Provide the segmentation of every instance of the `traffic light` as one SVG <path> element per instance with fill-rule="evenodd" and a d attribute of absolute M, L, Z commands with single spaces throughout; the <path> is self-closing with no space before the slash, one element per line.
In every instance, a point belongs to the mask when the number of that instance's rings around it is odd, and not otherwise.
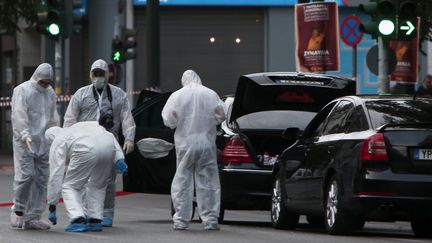
<path fill-rule="evenodd" d="M 53 38 L 58 38 L 62 34 L 63 28 L 62 19 L 63 11 L 61 1 L 57 0 L 42 0 L 37 6 L 36 12 L 37 16 L 37 30 L 48 37 Z"/>
<path fill-rule="evenodd" d="M 126 60 L 133 59 L 136 57 L 135 48 L 137 44 L 136 41 L 136 37 L 137 31 L 134 29 L 132 29 L 122 28 L 122 34 L 121 32 L 122 40 L 124 55 L 124 59 Z"/>
<path fill-rule="evenodd" d="M 112 53 L 111 58 L 114 63 L 123 63 L 127 60 L 134 59 L 136 55 L 134 48 L 135 46 L 136 48 L 136 37 L 137 31 L 133 29 L 122 28 L 121 33 L 121 39 L 120 39 L 116 37 L 116 38 L 112 40 Z"/>
<path fill-rule="evenodd" d="M 399 0 L 398 11 L 398 39 L 410 39 L 416 36 L 417 32 L 417 21 L 418 9 L 417 7 L 418 1 L 412 0 L 401 0 L 400 2 Z"/>
<path fill-rule="evenodd" d="M 372 35 L 373 38 L 380 36 L 386 39 L 391 39 L 397 37 L 396 26 L 396 8 L 395 4 L 398 0 L 371 0 L 367 3 L 363 3 L 359 5 L 360 10 L 370 15 L 371 17 L 371 21 L 367 23 L 360 24 L 359 29 L 362 32 Z"/>
<path fill-rule="evenodd" d="M 111 60 L 115 63 L 123 63 L 124 61 L 123 49 L 123 45 L 120 39 L 116 38 L 112 40 L 112 49 Z"/>
<path fill-rule="evenodd" d="M 386 39 L 410 39 L 416 36 L 417 30 L 417 16 L 419 16 L 421 11 L 421 6 L 422 1 L 412 0 L 370 0 L 370 3 L 364 3 L 359 5 L 360 10 L 372 16 L 372 22 L 362 24 L 358 27 L 360 31 L 370 34 L 375 38 L 380 36 Z"/>
<path fill-rule="evenodd" d="M 64 0 L 64 35 L 62 35 L 66 38 L 70 37 L 73 33 L 77 33 L 81 31 L 82 27 L 81 24 L 83 13 L 82 14 L 83 8 L 83 4 L 82 0 Z"/>
<path fill-rule="evenodd" d="M 396 4 L 398 0 L 370 0 L 370 2 L 361 4 L 359 6 L 360 10 L 366 13 L 371 16 L 371 22 L 365 23 L 360 24 L 359 30 L 365 33 L 371 34 L 374 39 L 380 36 L 386 39 L 394 38 L 397 36 L 396 27 L 397 19 L 396 8 Z"/>

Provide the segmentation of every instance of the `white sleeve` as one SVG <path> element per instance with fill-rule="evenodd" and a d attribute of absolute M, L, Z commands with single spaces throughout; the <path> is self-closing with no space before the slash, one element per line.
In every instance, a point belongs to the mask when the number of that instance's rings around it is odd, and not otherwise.
<path fill-rule="evenodd" d="M 218 103 L 215 109 L 215 116 L 218 124 L 222 123 L 226 118 L 226 107 L 224 102 L 218 98 Z"/>
<path fill-rule="evenodd" d="M 122 104 L 120 116 L 122 127 L 122 131 L 126 141 L 127 140 L 134 142 L 136 126 L 134 119 L 132 115 L 131 110 L 126 94 L 124 94 L 124 96 L 122 100 Z"/>
<path fill-rule="evenodd" d="M 50 170 L 48 185 L 48 196 L 47 200 L 49 205 L 57 205 L 59 199 L 61 195 L 61 192 L 65 169 L 67 157 L 67 147 L 66 140 L 62 138 L 54 140 L 51 146 L 49 158 Z"/>
<path fill-rule="evenodd" d="M 161 114 L 165 125 L 166 126 L 172 129 L 176 128 L 177 127 L 178 117 L 176 112 L 175 109 L 176 100 L 175 95 L 177 93 L 173 93 L 169 98 L 166 103 L 163 109 Z"/>
<path fill-rule="evenodd" d="M 70 101 L 64 116 L 64 120 L 63 127 L 69 127 L 78 122 L 78 118 L 80 111 L 81 104 L 78 96 L 81 96 L 82 92 L 78 92 L 81 90 L 78 90 L 72 97 Z"/>
<path fill-rule="evenodd" d="M 125 159 L 123 151 L 117 140 L 114 136 L 115 135 L 112 135 L 112 139 L 115 146 L 115 152 L 116 150 L 114 160 L 113 162 L 116 163 L 119 159 L 123 159 L 123 160 Z"/>
<path fill-rule="evenodd" d="M 25 90 L 20 86 L 20 87 L 14 89 L 12 97 L 11 114 L 11 121 L 13 125 L 13 132 L 16 137 L 22 141 L 25 141 L 26 138 L 31 136 L 30 133 L 28 113 L 27 109 L 28 107 L 27 103 L 26 98 Z"/>

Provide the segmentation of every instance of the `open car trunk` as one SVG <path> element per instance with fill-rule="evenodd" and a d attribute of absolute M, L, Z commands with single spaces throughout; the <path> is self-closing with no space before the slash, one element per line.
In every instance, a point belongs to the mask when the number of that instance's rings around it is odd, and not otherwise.
<path fill-rule="evenodd" d="M 229 112 L 228 123 L 233 132 L 239 134 L 246 143 L 250 154 L 258 166 L 272 165 L 275 161 L 272 163 L 259 163 L 259 162 L 274 158 L 296 141 L 297 137 L 283 138 L 282 135 L 284 130 L 289 127 L 297 127 L 302 131 L 318 111 L 325 105 L 332 100 L 341 96 L 355 94 L 355 82 L 351 80 L 335 77 L 310 74 L 296 73 L 259 73 L 241 76 L 238 83 L 236 92 L 231 106 Z M 264 158 L 267 153 L 270 158 Z"/>

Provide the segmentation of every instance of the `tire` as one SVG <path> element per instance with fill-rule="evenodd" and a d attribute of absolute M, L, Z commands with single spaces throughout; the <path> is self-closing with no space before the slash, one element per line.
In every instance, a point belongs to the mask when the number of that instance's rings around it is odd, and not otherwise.
<path fill-rule="evenodd" d="M 423 218 L 421 219 L 412 219 L 411 222 L 411 227 L 416 237 L 423 238 L 432 238 L 432 219 L 429 219 Z"/>
<path fill-rule="evenodd" d="M 299 215 L 289 212 L 285 206 L 284 203 L 285 194 L 282 189 L 279 175 L 273 180 L 273 184 L 271 200 L 271 218 L 272 226 L 277 229 L 293 229 L 297 226 L 299 219 Z"/>
<path fill-rule="evenodd" d="M 340 185 L 337 180 L 335 174 L 330 180 L 326 190 L 325 205 L 325 218 L 324 222 L 326 230 L 330 234 L 336 235 L 347 234 L 351 232 L 355 229 L 361 228 L 364 224 L 364 220 L 359 216 L 347 213 L 342 204 L 340 189 Z"/>

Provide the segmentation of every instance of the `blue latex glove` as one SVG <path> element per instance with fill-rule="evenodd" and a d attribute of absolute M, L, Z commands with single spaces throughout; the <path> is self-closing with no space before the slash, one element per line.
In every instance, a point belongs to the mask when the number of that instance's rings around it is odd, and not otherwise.
<path fill-rule="evenodd" d="M 128 168 L 128 166 L 125 162 L 124 159 L 121 159 L 117 160 L 116 164 L 118 172 L 122 173 L 122 174 L 126 172 L 127 172 Z"/>
<path fill-rule="evenodd" d="M 48 215 L 49 222 L 50 221 L 54 224 L 52 225 L 56 225 L 57 221 L 56 211 L 54 210 L 55 211 L 50 211 Z"/>

